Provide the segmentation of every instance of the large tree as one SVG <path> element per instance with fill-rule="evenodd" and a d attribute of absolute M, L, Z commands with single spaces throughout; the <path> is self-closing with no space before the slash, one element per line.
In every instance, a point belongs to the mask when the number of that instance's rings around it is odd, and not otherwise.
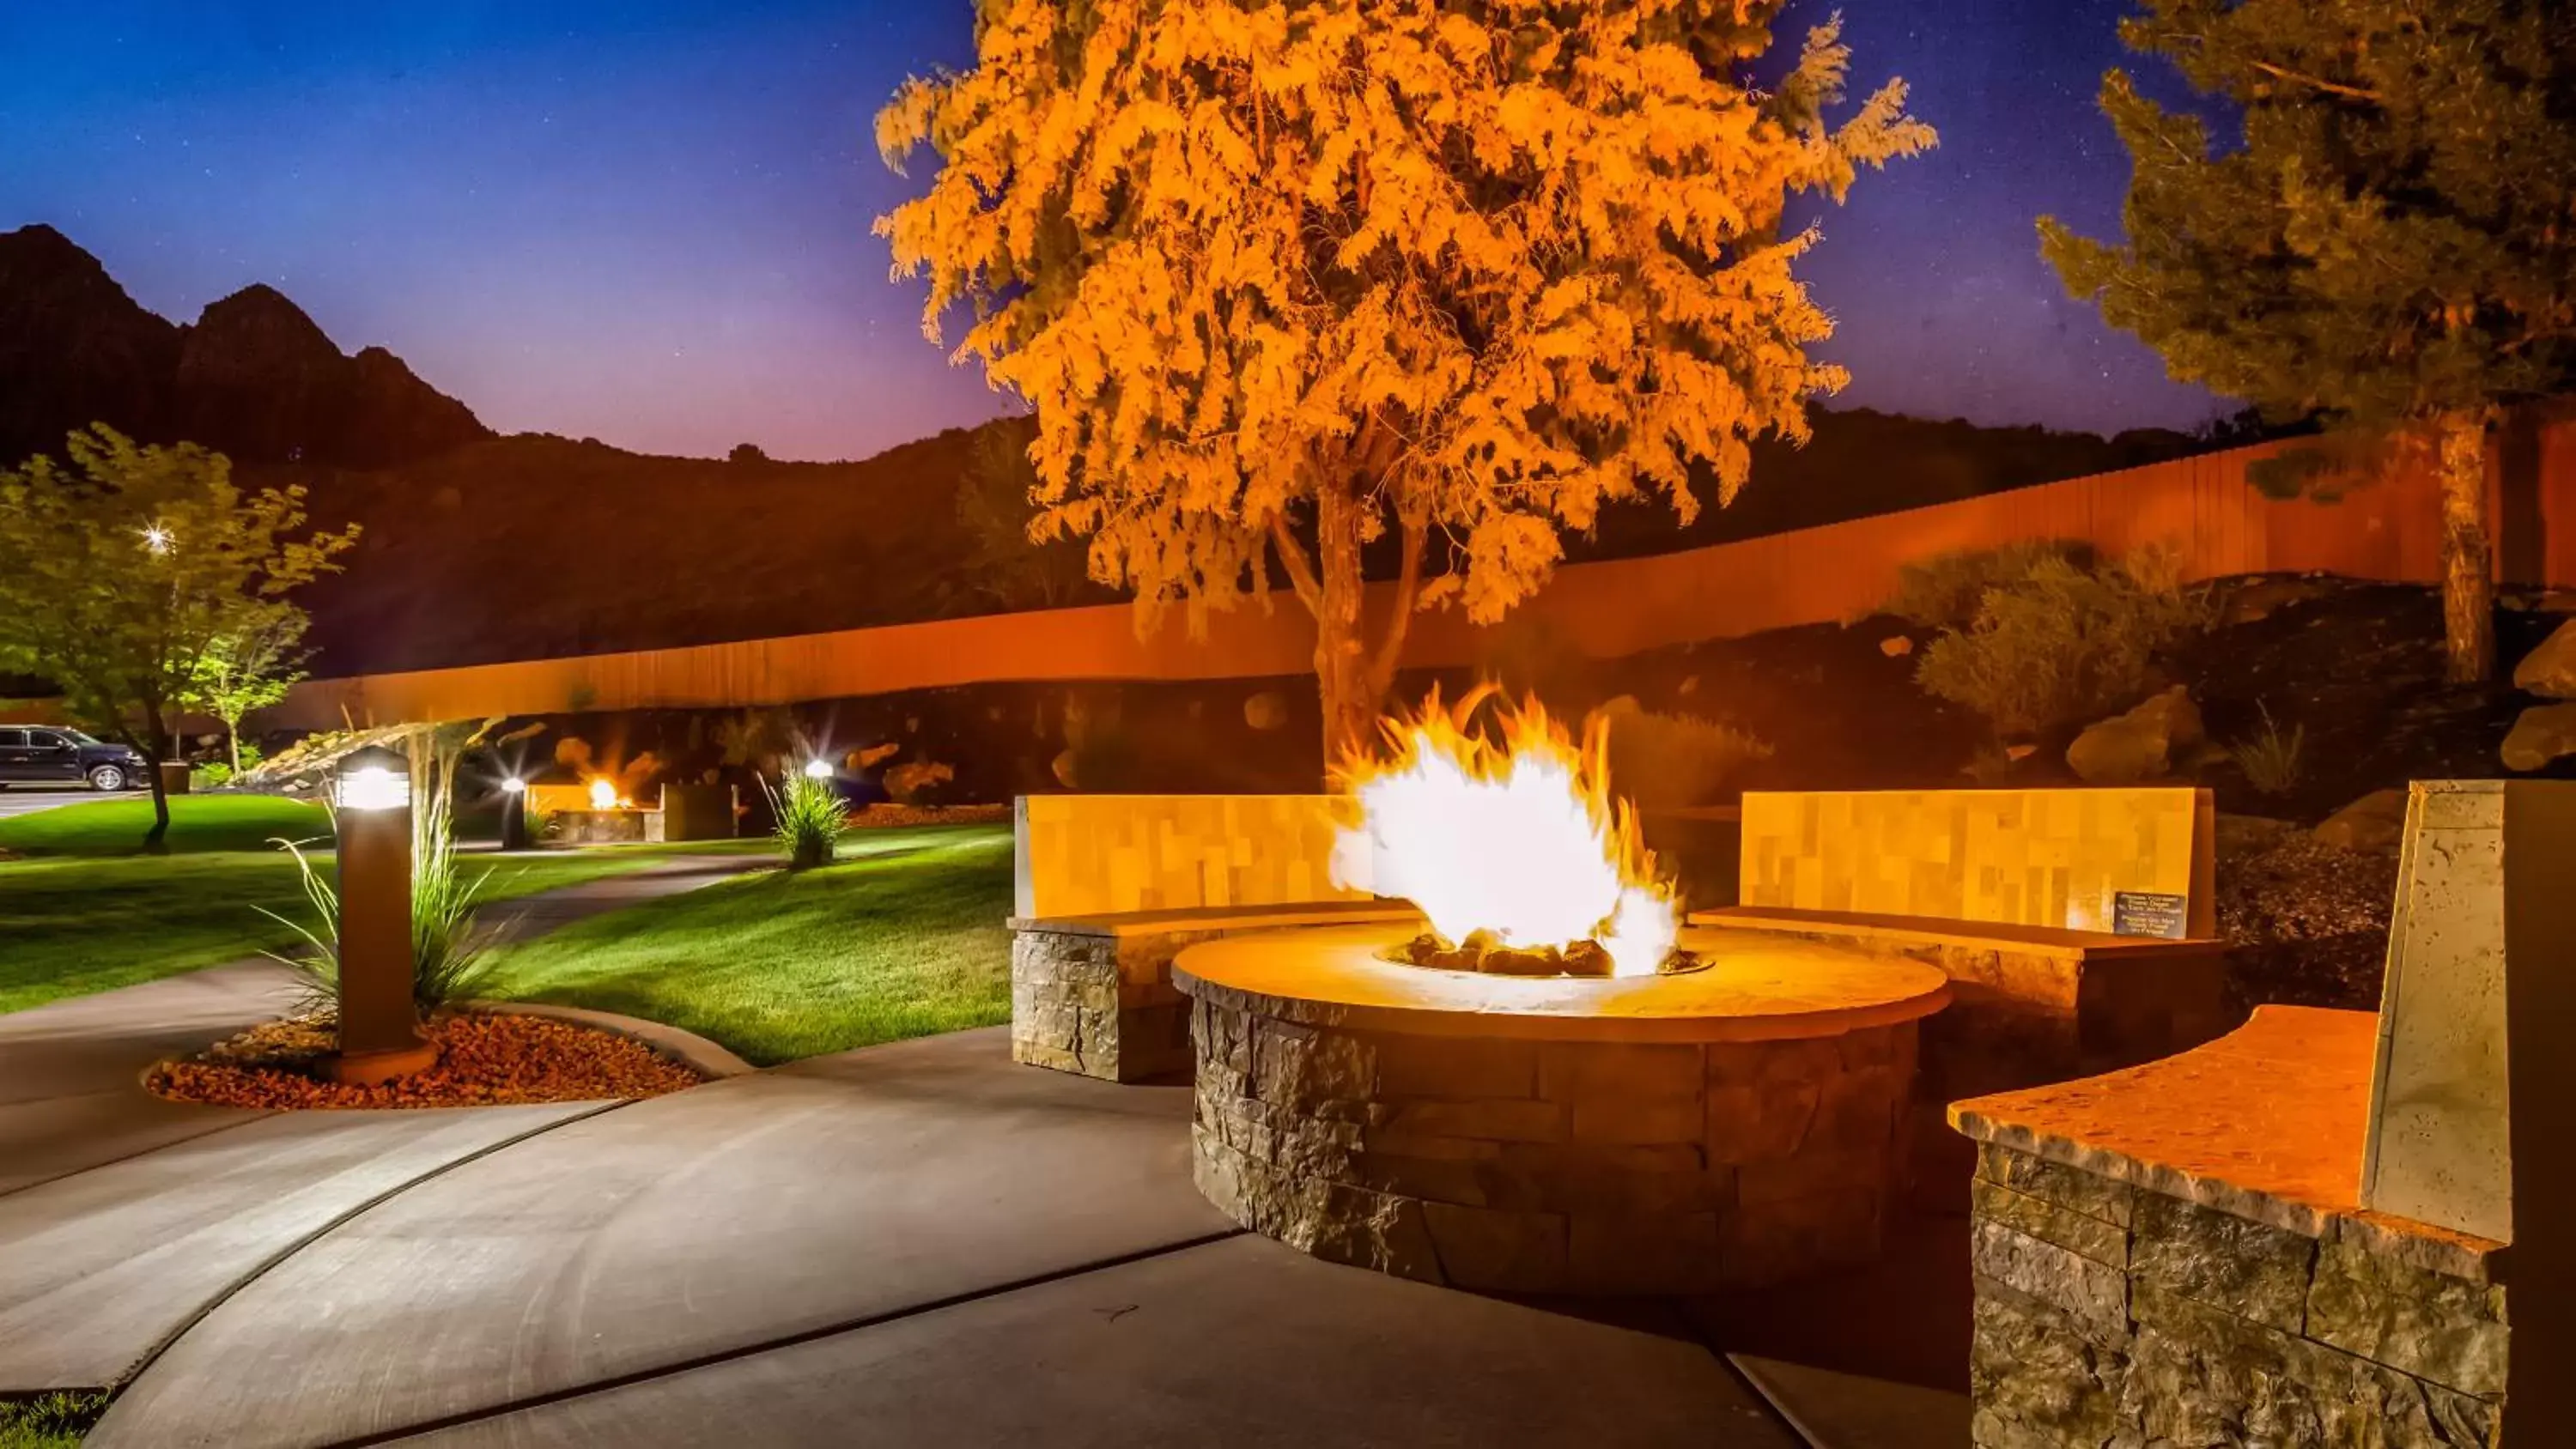
<path fill-rule="evenodd" d="M 2542 0 L 2155 0 L 2121 27 L 2130 48 L 2168 58 L 2222 115 L 2241 116 L 2241 137 L 2217 147 L 2201 117 L 2155 105 L 2119 70 L 2107 76 L 2101 100 L 2134 164 L 2122 243 L 2086 240 L 2051 218 L 2040 222 L 2044 251 L 2075 295 L 2097 299 L 2107 320 L 2156 346 L 2175 377 L 2258 403 L 2276 419 L 2319 418 L 2329 440 L 2256 475 L 2270 491 L 2325 494 L 2408 454 L 2432 457 L 2440 479 L 2449 678 L 2464 683 L 2486 679 L 2494 666 L 2486 438 L 2502 407 L 2566 387 L 2576 366 L 2576 6 Z"/>
<path fill-rule="evenodd" d="M 245 490 L 233 483 L 226 458 L 191 444 L 145 448 L 101 425 L 67 439 L 68 468 L 42 455 L 13 472 L 0 472 L 0 650 L 64 688 L 71 713 L 101 734 L 130 743 L 156 762 L 168 758 L 174 707 L 187 697 L 220 641 L 249 637 L 302 618 L 287 592 L 328 569 L 357 532 L 298 534 L 305 520 L 302 488 Z M 169 828 L 167 797 L 157 768 L 151 771 L 155 821 L 143 843 L 157 850 Z"/>
<path fill-rule="evenodd" d="M 1932 144 L 1891 82 L 1838 127 L 1825 120 L 1848 68 L 1835 25 L 1817 28 L 1776 86 L 1753 81 L 1779 0 L 988 0 L 977 8 L 975 67 L 908 83 L 877 120 L 890 164 L 927 143 L 942 163 L 925 194 L 878 221 L 901 275 L 929 275 L 925 330 L 938 341 L 955 306 L 973 310 L 955 353 L 1034 405 L 1037 536 L 1088 536 L 1093 577 L 1135 591 L 1146 623 L 1176 601 L 1191 613 L 1269 596 L 1272 560 L 1314 618 L 1328 751 L 1367 738 L 1415 610 L 1455 598 L 1477 622 L 1492 621 L 1544 582 L 1560 554 L 1559 529 L 1589 529 L 1605 503 L 1660 494 L 1688 521 L 1693 464 L 1709 466 L 1722 502 L 1743 484 L 1754 437 L 1806 438 L 1806 399 L 1844 380 L 1805 352 L 1832 327 L 1792 272 L 1817 231 L 1783 224 L 1798 193 L 1842 196 L 1858 168 Z M 1363 618 L 1363 548 L 1392 533 L 1392 596 L 1373 623 Z"/>

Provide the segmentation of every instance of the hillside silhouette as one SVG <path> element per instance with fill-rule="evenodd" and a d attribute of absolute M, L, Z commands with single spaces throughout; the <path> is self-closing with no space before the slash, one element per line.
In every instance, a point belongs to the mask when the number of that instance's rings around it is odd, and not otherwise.
<path fill-rule="evenodd" d="M 195 441 L 228 453 L 247 482 L 305 484 L 317 522 L 364 527 L 344 572 L 307 588 L 317 672 L 339 674 L 718 642 L 989 612 L 1022 602 L 991 562 L 1010 547 L 960 520 L 959 491 L 971 468 L 1027 436 L 1025 418 L 948 431 L 855 462 L 781 463 L 746 444 L 731 459 L 665 458 L 547 434 L 499 435 L 381 346 L 347 354 L 285 295 L 250 285 L 177 325 L 136 304 L 98 261 L 52 227 L 0 232 L 0 461 L 60 450 L 65 432 L 98 421 L 150 442 Z M 1634 556 L 1749 537 L 2160 461 L 2211 446 L 2186 434 L 2152 431 L 2099 436 L 1819 409 L 1809 445 L 1757 444 L 1750 483 L 1728 507 L 1702 477 L 1699 520 L 1680 530 L 1664 504 L 1614 505 L 1590 537 L 1567 540 L 1573 561 Z M 1109 602 L 1114 595 L 1094 587 L 1073 602 Z"/>

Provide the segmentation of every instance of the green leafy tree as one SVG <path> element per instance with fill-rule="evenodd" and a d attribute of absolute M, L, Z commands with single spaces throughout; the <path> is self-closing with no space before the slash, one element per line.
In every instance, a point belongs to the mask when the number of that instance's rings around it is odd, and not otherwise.
<path fill-rule="evenodd" d="M 337 565 L 331 560 L 354 541 L 357 531 L 300 533 L 306 517 L 301 487 L 248 492 L 234 483 L 225 457 L 191 444 L 145 447 L 99 425 L 67 439 L 68 467 L 42 455 L 0 478 L 0 647 L 64 688 L 71 711 L 98 733 L 130 743 L 156 761 L 167 758 L 174 712 L 195 688 L 209 654 L 221 645 L 302 617 L 286 593 Z M 161 848 L 170 816 L 158 769 L 151 771 L 155 821 L 144 841 L 147 849 Z"/>
<path fill-rule="evenodd" d="M 1753 84 L 1780 0 L 990 0 L 976 7 L 974 67 L 908 83 L 877 119 L 880 148 L 892 163 L 926 144 L 941 163 L 925 194 L 878 220 L 900 275 L 928 274 L 925 330 L 937 341 L 953 306 L 974 314 L 956 352 L 1033 405 L 1040 533 L 1090 539 L 1090 576 L 1135 591 L 1144 625 L 1177 602 L 1191 615 L 1270 596 L 1273 563 L 1314 619 L 1328 753 L 1366 742 L 1416 609 L 1454 599 L 1488 623 L 1545 583 L 1561 553 L 1560 529 L 1589 530 L 1606 504 L 1661 496 L 1687 522 L 1694 463 L 1712 468 L 1722 498 L 1743 485 L 1756 437 L 1807 437 L 1807 398 L 1844 380 L 1805 351 L 1832 329 L 1793 272 L 1817 232 L 1783 228 L 1792 196 L 1844 193 L 1858 170 L 1933 143 L 1893 82 L 1833 126 L 1850 58 L 1833 23 L 1815 29 L 1778 86 Z M 1389 598 L 1364 620 L 1363 549 L 1386 537 L 1398 562 Z"/>
<path fill-rule="evenodd" d="M 248 713 L 280 702 L 293 684 L 305 678 L 299 646 L 308 621 L 302 611 L 283 599 L 263 599 L 259 611 L 238 631 L 214 639 L 199 660 L 180 702 L 182 708 L 212 715 L 225 725 L 232 777 L 238 779 L 244 768 L 241 744 L 241 724 Z"/>
<path fill-rule="evenodd" d="M 2327 437 L 2256 474 L 2267 491 L 2324 497 L 2406 455 L 2432 457 L 2440 479 L 2448 676 L 2462 684 L 2488 678 L 2494 665 L 2486 439 L 2502 408 L 2565 388 L 2576 369 L 2576 6 L 2539 0 L 2152 0 L 2121 28 L 2130 48 L 2169 59 L 2197 89 L 2242 119 L 2241 143 L 2217 147 L 2204 120 L 2148 101 L 2122 71 L 2108 74 L 2101 100 L 2134 164 L 2121 243 L 2084 239 L 2053 218 L 2040 222 L 2043 250 L 2075 296 L 2097 299 L 2106 319 L 2157 347 L 2175 377 L 2258 403 L 2273 420 L 2317 418 Z"/>

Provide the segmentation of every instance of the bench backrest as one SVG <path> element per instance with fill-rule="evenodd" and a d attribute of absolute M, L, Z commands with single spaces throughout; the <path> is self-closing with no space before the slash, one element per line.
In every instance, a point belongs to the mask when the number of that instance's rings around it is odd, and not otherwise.
<path fill-rule="evenodd" d="M 2215 936 L 2214 804 L 2208 790 L 2161 787 L 1857 792 L 1751 792 L 1744 796 L 1738 897 L 1742 905 L 1903 915 L 2141 935 L 2204 938 Z"/>
<path fill-rule="evenodd" d="M 1338 811 L 1349 803 L 1322 795 L 1224 796 L 1048 795 L 1020 797 L 1015 803 L 1015 916 L 1036 919 L 1223 906 L 1257 906 L 1368 898 L 1368 891 L 1337 888 L 1329 878 Z"/>

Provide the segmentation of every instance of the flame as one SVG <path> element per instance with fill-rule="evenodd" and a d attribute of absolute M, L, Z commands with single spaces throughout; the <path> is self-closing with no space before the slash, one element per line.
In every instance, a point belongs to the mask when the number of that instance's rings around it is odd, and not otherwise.
<path fill-rule="evenodd" d="M 1675 946 L 1679 920 L 1669 885 L 1658 881 L 1631 806 L 1610 796 L 1606 757 L 1609 726 L 1599 716 L 1588 722 L 1579 743 L 1533 699 L 1496 711 L 1498 742 L 1470 729 L 1470 718 L 1496 689 L 1477 687 L 1446 711 L 1435 688 L 1419 715 L 1384 722 L 1391 760 L 1350 754 L 1335 769 L 1336 780 L 1361 806 L 1362 824 L 1338 831 L 1331 870 L 1336 884 L 1409 900 L 1423 911 L 1436 935 L 1454 944 L 1480 928 L 1516 949 L 1565 948 L 1588 939 L 1601 945 L 1620 976 L 1654 975 Z"/>
<path fill-rule="evenodd" d="M 614 782 L 604 777 L 592 779 L 588 787 L 590 809 L 597 811 L 617 809 L 620 803 Z"/>

